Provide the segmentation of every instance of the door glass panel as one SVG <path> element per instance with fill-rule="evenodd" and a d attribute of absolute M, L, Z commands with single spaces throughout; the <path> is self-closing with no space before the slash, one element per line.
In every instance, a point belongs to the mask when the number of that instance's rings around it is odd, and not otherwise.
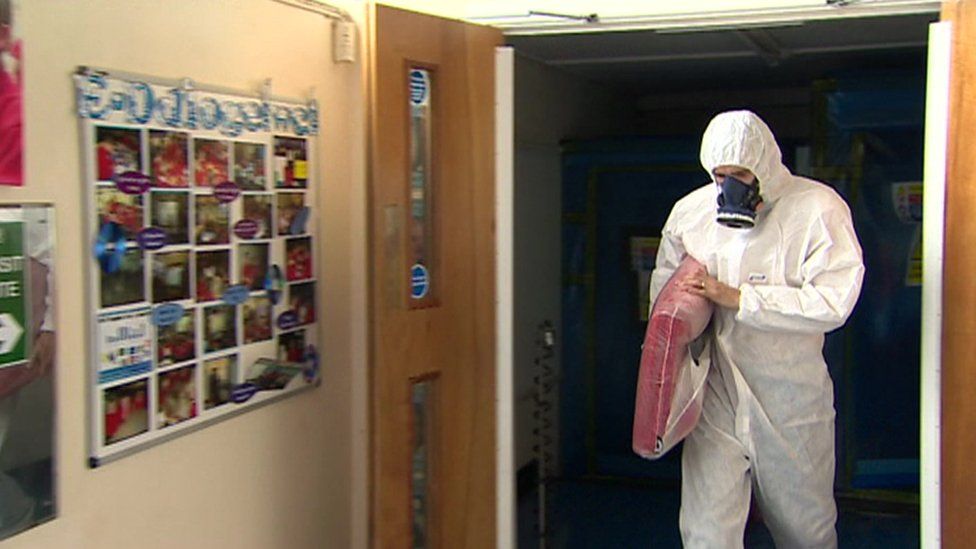
<path fill-rule="evenodd" d="M 412 429 L 411 500 L 413 549 L 432 548 L 431 537 L 431 518 L 432 454 L 433 443 L 432 436 L 434 423 L 436 419 L 434 401 L 434 379 L 427 379 L 414 382 L 411 389 Z"/>
<path fill-rule="evenodd" d="M 410 137 L 409 194 L 409 247 L 410 307 L 414 308 L 432 305 L 433 225 L 432 209 L 433 205 L 432 157 L 432 70 L 414 66 L 409 69 L 408 80 L 409 89 Z"/>

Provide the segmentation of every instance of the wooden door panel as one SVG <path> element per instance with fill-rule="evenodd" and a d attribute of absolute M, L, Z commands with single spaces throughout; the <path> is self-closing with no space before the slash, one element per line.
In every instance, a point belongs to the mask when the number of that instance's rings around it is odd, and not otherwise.
<path fill-rule="evenodd" d="M 424 380 L 432 386 L 430 436 L 430 547 L 491 547 L 495 546 L 494 300 L 494 48 L 502 42 L 497 30 L 375 5 L 370 20 L 371 57 L 370 224 L 372 513 L 372 543 L 374 547 L 410 547 L 412 538 L 411 491 L 412 438 L 418 435 L 411 400 L 413 384 Z M 408 73 L 413 66 L 430 71 L 431 152 L 429 207 L 433 232 L 429 269 L 431 298 L 410 299 L 411 207 L 410 91 Z"/>
<path fill-rule="evenodd" d="M 946 208 L 943 289 L 942 406 L 942 545 L 947 548 L 970 547 L 976 535 L 976 521 L 972 521 L 976 507 L 976 479 L 972 474 L 972 461 L 976 451 L 976 439 L 972 435 L 972 426 L 976 418 L 976 362 L 976 318 L 971 314 L 976 298 L 976 286 L 972 282 L 972 274 L 976 264 L 976 254 L 972 245 L 976 227 L 972 212 L 976 204 L 976 187 L 973 183 L 973 174 L 976 169 L 976 137 L 972 131 L 976 120 L 976 106 L 971 88 L 976 80 L 976 0 L 956 0 L 943 3 L 942 19 L 953 23 L 949 114 L 948 161 L 946 177 Z"/>

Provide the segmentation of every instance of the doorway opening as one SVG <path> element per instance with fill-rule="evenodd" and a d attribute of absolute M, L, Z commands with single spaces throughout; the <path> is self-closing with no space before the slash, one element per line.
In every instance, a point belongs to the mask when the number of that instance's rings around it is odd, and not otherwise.
<path fill-rule="evenodd" d="M 643 461 L 630 450 L 634 394 L 646 313 L 646 287 L 661 229 L 674 201 L 708 180 L 698 161 L 699 139 L 710 117 L 723 110 L 747 108 L 763 117 L 776 135 L 790 171 L 828 183 L 848 201 L 864 252 L 866 273 L 860 301 L 845 327 L 828 335 L 824 353 L 834 383 L 837 424 L 835 489 L 839 511 L 839 538 L 909 547 L 919 545 L 919 443 L 922 149 L 928 25 L 939 18 L 935 11 L 904 15 L 851 18 L 687 32 L 637 31 L 596 34 L 524 35 L 506 37 L 515 50 L 515 313 L 516 463 L 519 473 L 519 547 L 679 546 L 680 447 L 656 462 Z M 747 525 L 747 547 L 773 546 L 758 517 Z"/>

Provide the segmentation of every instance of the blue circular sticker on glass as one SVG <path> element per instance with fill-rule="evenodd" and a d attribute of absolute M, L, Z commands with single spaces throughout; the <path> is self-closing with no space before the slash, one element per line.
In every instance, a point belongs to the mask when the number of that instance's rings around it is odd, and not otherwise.
<path fill-rule="evenodd" d="M 430 85 L 428 72 L 424 70 L 414 69 L 409 72 L 410 98 L 412 105 L 422 105 L 426 103 L 428 98 Z"/>
<path fill-rule="evenodd" d="M 162 229 L 155 227 L 147 227 L 139 232 L 137 236 L 137 241 L 141 249 L 151 251 L 160 249 L 166 245 L 167 241 L 167 234 Z"/>
<path fill-rule="evenodd" d="M 249 290 L 247 286 L 238 284 L 228 287 L 223 294 L 222 299 L 225 303 L 232 305 L 238 305 L 246 301 L 249 295 Z"/>
<path fill-rule="evenodd" d="M 294 311 L 290 310 L 282 313 L 278 316 L 277 322 L 279 329 L 284 330 L 288 330 L 297 326 L 298 324 L 298 316 Z"/>
<path fill-rule="evenodd" d="M 411 269 L 411 298 L 416 299 L 422 299 L 428 295 L 430 283 L 428 270 L 424 265 L 417 263 Z"/>
<path fill-rule="evenodd" d="M 153 309 L 151 317 L 152 323 L 157 326 L 163 327 L 171 325 L 175 323 L 181 319 L 185 311 L 183 306 L 177 303 L 168 303 L 157 306 Z"/>
<path fill-rule="evenodd" d="M 232 401 L 239 404 L 245 402 L 254 396 L 258 390 L 258 387 L 253 383 L 249 382 L 245 382 L 233 388 L 230 396 Z"/>
<path fill-rule="evenodd" d="M 135 195 L 143 194 L 151 185 L 149 176 L 139 172 L 133 171 L 129 171 L 114 176 L 115 183 L 118 190 L 126 194 Z"/>

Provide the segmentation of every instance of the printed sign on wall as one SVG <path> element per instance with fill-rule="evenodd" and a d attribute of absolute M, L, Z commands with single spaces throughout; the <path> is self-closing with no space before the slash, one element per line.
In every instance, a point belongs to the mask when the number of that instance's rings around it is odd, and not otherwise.
<path fill-rule="evenodd" d="M 318 132 L 317 105 L 265 100 L 116 77 L 103 72 L 80 70 L 75 77 L 78 114 L 82 121 L 89 228 L 92 241 L 90 288 L 92 336 L 91 466 L 196 426 L 318 383 L 316 231 L 314 206 L 319 182 L 315 179 L 313 138 Z"/>
<path fill-rule="evenodd" d="M 53 319 L 54 241 L 55 232 L 53 206 L 37 205 L 0 205 L 0 541 L 51 519 L 56 514 L 55 465 L 53 416 L 56 408 L 54 387 L 56 336 Z"/>
<path fill-rule="evenodd" d="M 24 337 L 25 329 L 28 324 L 26 305 L 28 298 L 25 294 L 28 288 L 25 282 L 24 226 L 23 222 L 0 222 L 0 368 L 24 363 L 29 355 L 29 337 Z"/>

